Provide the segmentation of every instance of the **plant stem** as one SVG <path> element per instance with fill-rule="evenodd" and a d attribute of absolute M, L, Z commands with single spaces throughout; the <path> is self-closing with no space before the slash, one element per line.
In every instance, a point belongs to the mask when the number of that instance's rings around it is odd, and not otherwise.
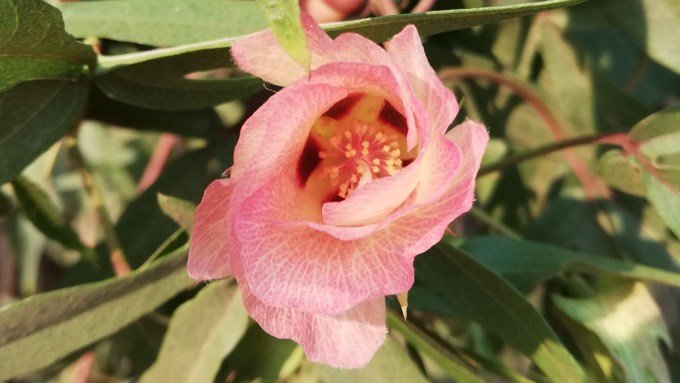
<path fill-rule="evenodd" d="M 453 81 L 466 78 L 472 78 L 495 82 L 500 85 L 508 87 L 527 103 L 531 105 L 545 122 L 550 132 L 556 140 L 564 140 L 563 123 L 556 117 L 556 113 L 543 101 L 537 90 L 522 80 L 512 76 L 482 69 L 449 68 L 440 71 L 439 76 L 443 81 Z M 572 171 L 582 185 L 587 196 L 592 200 L 598 197 L 611 198 L 611 192 L 598 178 L 593 175 L 579 157 L 571 150 L 565 150 L 564 155 Z"/>
<path fill-rule="evenodd" d="M 499 221 L 491 217 L 490 215 L 480 208 L 473 206 L 469 213 L 478 220 L 499 233 L 515 239 L 522 239 L 521 235 L 506 225 Z"/>
<path fill-rule="evenodd" d="M 480 383 L 484 381 L 479 378 L 466 368 L 456 362 L 457 358 L 450 352 L 436 342 L 424 332 L 409 322 L 404 321 L 401 316 L 395 313 L 391 310 L 387 310 L 387 324 L 394 330 L 398 331 L 410 343 L 417 349 L 428 356 L 449 376 L 458 382 L 471 382 Z"/>
<path fill-rule="evenodd" d="M 568 139 L 552 143 L 521 153 L 516 156 L 488 165 L 481 167 L 478 173 L 478 177 L 479 177 L 514 166 L 522 162 L 565 149 L 588 144 L 601 143 L 609 137 L 617 134 L 599 134 L 582 136 Z"/>
<path fill-rule="evenodd" d="M 66 144 L 71 157 L 80 170 L 86 192 L 97 212 L 103 230 L 103 234 L 109 251 L 111 263 L 116 276 L 120 276 L 128 274 L 131 270 L 121 246 L 108 210 L 105 206 L 101 192 L 97 186 L 94 176 L 89 168 L 78 147 L 76 138 L 73 134 L 66 137 Z"/>

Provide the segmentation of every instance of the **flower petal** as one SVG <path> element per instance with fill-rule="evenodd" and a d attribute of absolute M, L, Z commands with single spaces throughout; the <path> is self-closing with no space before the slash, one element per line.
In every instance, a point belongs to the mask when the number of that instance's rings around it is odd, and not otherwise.
<path fill-rule="evenodd" d="M 348 94 L 344 89 L 324 84 L 301 84 L 283 89 L 273 96 L 248 119 L 243 126 L 234 153 L 234 164 L 231 175 L 236 182 L 233 205 L 240 206 L 241 202 L 262 185 L 281 173 L 282 169 L 295 166 L 314 121 L 335 103 Z M 290 176 L 295 178 L 296 174 Z"/>
<path fill-rule="evenodd" d="M 303 348 L 307 357 L 310 361 L 327 364 L 342 368 L 360 368 L 367 364 L 383 342 L 387 332 L 385 324 L 385 307 L 384 298 L 373 299 L 360 304 L 343 313 L 333 316 L 303 312 L 288 308 L 278 308 L 266 305 L 252 295 L 246 286 L 242 284 L 244 305 L 251 316 L 268 333 L 279 338 L 289 338 L 299 343 Z"/>
<path fill-rule="evenodd" d="M 393 61 L 405 74 L 416 96 L 425 106 L 428 112 L 432 134 L 443 134 L 460 110 L 455 97 L 449 89 L 444 86 L 430 65 L 425 54 L 416 26 L 408 25 L 398 34 L 393 37 L 385 46 Z"/>
<path fill-rule="evenodd" d="M 362 301 L 407 290 L 412 286 L 414 279 L 412 263 L 400 256 L 406 243 L 395 239 L 387 229 L 353 241 L 344 241 L 310 227 L 305 220 L 299 207 L 297 186 L 290 183 L 288 174 L 283 174 L 257 190 L 244 202 L 234 218 L 234 228 L 240 244 L 239 252 L 242 272 L 254 294 L 267 305 L 292 308 L 296 310 L 334 315 L 345 311 Z"/>
<path fill-rule="evenodd" d="M 233 43 L 231 53 L 239 67 L 248 72 L 276 85 L 285 86 L 308 75 L 307 70 L 290 58 L 277 41 L 270 29 L 240 38 Z M 307 44 L 311 57 L 311 71 L 329 62 L 358 62 L 384 65 L 390 62 L 389 57 L 383 49 L 373 42 L 357 34 L 343 34 L 334 41 L 324 32 L 308 14 L 301 13 L 302 24 L 307 38 Z"/>
<path fill-rule="evenodd" d="M 211 183 L 205 191 L 202 199 L 195 213 L 195 224 L 191 239 L 187 269 L 190 276 L 195 279 L 203 281 L 223 278 L 231 274 L 230 265 L 230 256 L 227 246 L 227 213 L 233 189 L 233 183 L 228 180 L 216 180 Z"/>
<path fill-rule="evenodd" d="M 415 161 L 395 175 L 374 180 L 358 188 L 345 200 L 337 202 L 328 202 L 323 205 L 322 212 L 324 224 L 331 226 L 358 226 L 380 222 L 388 216 L 400 205 L 401 205 L 414 190 L 419 180 L 422 167 L 422 157 L 418 157 Z"/>

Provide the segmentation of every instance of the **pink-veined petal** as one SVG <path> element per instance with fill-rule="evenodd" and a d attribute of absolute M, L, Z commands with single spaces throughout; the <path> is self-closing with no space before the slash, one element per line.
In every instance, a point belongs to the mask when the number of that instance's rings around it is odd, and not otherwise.
<path fill-rule="evenodd" d="M 228 180 L 216 180 L 211 183 L 205 191 L 202 199 L 195 213 L 195 222 L 190 245 L 187 269 L 190 276 L 195 279 L 203 281 L 223 278 L 231 274 L 230 263 L 230 256 L 227 243 L 227 213 L 233 189 L 233 183 Z"/>
<path fill-rule="evenodd" d="M 342 313 L 362 301 L 407 290 L 412 286 L 414 278 L 412 263 L 399 256 L 406 245 L 401 239 L 396 241 L 385 231 L 352 241 L 343 241 L 309 226 L 299 208 L 297 186 L 289 181 L 289 175 L 283 174 L 257 190 L 244 202 L 234 218 L 235 233 L 240 242 L 240 260 L 243 273 L 254 295 L 268 305 L 279 307 L 290 307 L 301 311 L 331 314 Z"/>
<path fill-rule="evenodd" d="M 393 37 L 385 46 L 393 61 L 405 74 L 416 96 L 425 106 L 428 112 L 432 134 L 440 134 L 444 133 L 459 111 L 459 107 L 455 97 L 449 89 L 444 86 L 428 62 L 417 29 L 412 25 L 408 25 L 398 34 Z"/>
<path fill-rule="evenodd" d="M 385 324 L 385 306 L 384 297 L 363 302 L 343 313 L 333 316 L 298 311 L 290 308 L 277 308 L 265 305 L 253 295 L 244 287 L 244 304 L 251 317 L 257 321 L 263 329 L 273 336 L 280 338 L 292 339 L 301 345 L 308 359 L 313 362 L 322 363 L 341 368 L 360 368 L 367 364 L 383 342 L 387 332 Z"/>

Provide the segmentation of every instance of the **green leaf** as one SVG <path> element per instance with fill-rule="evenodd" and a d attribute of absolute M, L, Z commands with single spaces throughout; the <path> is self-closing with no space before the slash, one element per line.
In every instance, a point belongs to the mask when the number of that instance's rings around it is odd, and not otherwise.
<path fill-rule="evenodd" d="M 609 0 L 609 8 L 632 38 L 654 59 L 676 72 L 680 73 L 680 53 L 677 49 L 677 27 L 680 22 L 680 3 L 674 0 Z"/>
<path fill-rule="evenodd" d="M 213 283 L 201 290 L 195 298 L 183 304 L 174 313 L 157 360 L 148 371 L 143 374 L 140 383 L 171 382 L 212 382 L 220 366 L 222 359 L 228 355 L 245 333 L 249 322 L 249 317 L 241 302 L 239 289 L 234 286 L 230 286 L 227 280 Z"/>
<path fill-rule="evenodd" d="M 176 60 L 159 60 L 125 67 L 118 69 L 97 77 L 96 82 L 99 88 L 111 98 L 130 104 L 150 109 L 172 111 L 194 110 L 212 107 L 222 103 L 245 97 L 262 89 L 262 80 L 249 76 L 211 80 L 189 79 L 184 76 L 191 71 L 191 66 L 195 70 L 203 69 L 199 60 L 189 63 L 180 63 Z M 214 61 L 214 65 L 226 66 L 228 62 L 228 56 L 220 56 Z M 213 65 L 208 65 L 208 69 L 212 69 Z"/>
<path fill-rule="evenodd" d="M 168 256 L 142 271 L 134 272 L 126 276 L 36 295 L 0 309 L 0 326 L 3 330 L 0 335 L 0 380 L 21 376 L 46 366 L 98 340 L 110 335 L 158 307 L 178 293 L 190 287 L 193 282 L 186 273 L 186 247 L 173 255 Z"/>
<path fill-rule="evenodd" d="M 421 36 L 428 36 L 444 32 L 468 28 L 479 25 L 497 22 L 553 9 L 575 5 L 586 0 L 550 0 L 533 3 L 526 3 L 517 5 L 438 11 L 416 14 L 408 14 L 378 17 L 327 24 L 322 27 L 332 36 L 345 32 L 352 32 L 361 34 L 377 42 L 383 42 L 388 40 L 408 24 L 414 24 L 418 29 Z M 125 55 L 100 57 L 98 71 L 105 72 L 120 66 L 130 65 L 156 59 L 175 56 L 184 56 L 189 60 L 200 51 L 211 50 L 228 53 L 228 49 L 238 36 L 230 36 L 219 40 L 215 40 Z"/>
<path fill-rule="evenodd" d="M 647 198 L 676 236 L 680 238 L 680 106 L 674 106 L 661 111 L 643 120 L 630 131 L 630 138 L 639 144 L 638 157 L 637 159 L 643 172 L 642 177 Z"/>
<path fill-rule="evenodd" d="M 278 42 L 289 55 L 306 70 L 309 70 L 311 65 L 311 56 L 307 47 L 307 43 L 305 33 L 301 23 L 299 5 L 297 0 L 255 0 L 264 11 L 268 23 Z"/>
<path fill-rule="evenodd" d="M 214 109 L 207 109 L 187 111 L 163 111 L 151 110 L 117 101 L 105 96 L 99 89 L 95 88 L 91 92 L 86 112 L 85 119 L 92 120 L 111 125 L 145 131 L 160 131 L 190 137 L 215 138 L 218 132 L 223 129 L 223 123 Z"/>
<path fill-rule="evenodd" d="M 93 250 L 82 243 L 78 235 L 64 218 L 62 214 L 46 192 L 39 186 L 25 177 L 19 176 L 12 181 L 12 185 L 17 199 L 21 208 L 25 215 L 45 236 L 58 242 L 67 248 L 79 251 L 85 256 L 93 256 Z"/>
<path fill-rule="evenodd" d="M 640 170 L 630 162 L 621 150 L 614 149 L 606 152 L 598 161 L 598 172 L 607 185 L 629 194 L 641 197 L 644 197 L 645 194 Z"/>
<path fill-rule="evenodd" d="M 661 312 L 649 290 L 641 283 L 621 283 L 613 280 L 599 287 L 596 295 L 582 298 L 570 298 L 558 295 L 551 296 L 557 307 L 569 317 L 596 335 L 600 339 L 623 370 L 624 382 L 648 382 L 649 373 L 653 374 L 657 382 L 670 382 L 669 373 L 657 342 L 661 340 L 670 345 L 670 336 L 661 317 Z"/>
<path fill-rule="evenodd" d="M 529 15 L 548 10 L 571 6 L 580 3 L 586 0 L 547 0 L 549 1 L 529 2 L 520 4 L 503 6 L 435 11 L 416 14 L 407 14 L 379 17 L 335 23 L 323 27 L 329 34 L 334 35 L 345 32 L 353 32 L 361 34 L 377 42 L 387 41 L 407 25 L 412 24 L 416 26 L 421 36 L 428 36 L 454 30 L 464 29 L 480 25 L 498 22 L 505 20 Z"/>
<path fill-rule="evenodd" d="M 261 10 L 254 2 L 246 1 L 203 0 L 189 2 L 184 0 L 117 0 L 107 1 L 72 2 L 60 4 L 67 30 L 77 37 L 83 38 L 93 36 L 150 45 L 169 46 L 186 44 L 232 36 L 245 35 L 267 28 L 266 20 Z"/>
<path fill-rule="evenodd" d="M 260 378 L 262 382 L 275 382 L 281 380 L 286 372 L 284 368 L 290 359 L 294 361 L 296 357 L 302 357 L 302 349 L 291 340 L 275 338 L 266 333 L 258 326 L 251 326 L 238 345 L 224 362 L 216 381 L 221 382 L 226 380 L 230 373 L 237 371 L 235 382 L 251 382 Z"/>
<path fill-rule="evenodd" d="M 74 120 L 79 117 L 85 104 L 89 84 L 85 81 L 69 81 L 45 80 L 27 82 L 20 84 L 5 92 L 0 94 L 0 120 L 2 124 L 0 131 L 0 152 L 3 156 L 0 160 L 0 184 L 7 182 L 16 176 L 27 165 L 64 135 L 67 130 L 73 127 Z"/>
<path fill-rule="evenodd" d="M 184 228 L 190 236 L 192 232 L 194 224 L 194 214 L 196 209 L 196 205 L 193 202 L 178 198 L 158 193 L 158 203 L 160 208 L 166 215 L 170 217 L 183 228 Z"/>
<path fill-rule="evenodd" d="M 670 272 L 642 265 L 570 250 L 551 245 L 497 236 L 485 236 L 467 240 L 463 243 L 461 248 L 487 267 L 501 275 L 522 292 L 527 293 L 542 281 L 549 279 L 564 271 L 576 271 L 588 273 L 603 273 L 628 278 L 664 284 L 680 287 L 680 274 Z"/>
<path fill-rule="evenodd" d="M 322 381 L 329 383 L 353 383 L 360 382 L 383 383 L 403 382 L 416 383 L 424 383 L 429 381 L 421 374 L 418 368 L 408 356 L 395 342 L 388 339 L 377 352 L 369 363 L 361 369 L 345 370 L 318 365 Z"/>
<path fill-rule="evenodd" d="M 664 220 L 673 233 L 680 238 L 680 186 L 670 182 L 663 178 L 663 173 L 655 173 L 658 175 L 653 175 L 647 172 L 643 172 L 643 180 L 647 198 L 655 208 L 658 213 Z"/>
<path fill-rule="evenodd" d="M 517 290 L 510 284 L 467 254 L 457 249 L 445 240 L 434 247 L 427 255 L 416 259 L 417 279 L 461 317 L 478 323 L 489 332 L 497 336 L 513 348 L 530 357 L 549 379 L 555 382 L 584 382 L 583 372 L 570 353 L 566 350 L 545 320 Z"/>
<path fill-rule="evenodd" d="M 78 42 L 71 36 L 65 32 L 62 19 L 58 10 L 45 2 L 40 0 L 0 0 L 0 93 L 22 82 L 31 80 L 44 79 L 67 78 L 74 79 L 79 77 L 88 71 L 88 66 L 94 63 L 95 55 L 91 48 Z"/>

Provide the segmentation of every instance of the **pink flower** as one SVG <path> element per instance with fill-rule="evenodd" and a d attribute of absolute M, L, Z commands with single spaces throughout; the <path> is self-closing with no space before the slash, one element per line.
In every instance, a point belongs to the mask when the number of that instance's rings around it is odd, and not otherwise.
<path fill-rule="evenodd" d="M 489 136 L 483 126 L 469 120 L 444 134 L 459 110 L 455 97 L 444 87 L 428 63 L 415 26 L 408 26 L 383 48 L 358 35 L 347 33 L 332 40 L 306 15 L 302 15 L 312 57 L 311 75 L 286 55 L 269 30 L 239 39 L 231 50 L 239 67 L 283 88 L 254 113 L 243 126 L 235 151 L 231 179 L 216 180 L 207 188 L 196 214 L 188 265 L 189 274 L 197 280 L 211 280 L 234 275 L 242 288 L 245 308 L 264 330 L 278 338 L 290 338 L 302 345 L 309 360 L 346 368 L 365 366 L 386 336 L 384 296 L 409 290 L 414 281 L 413 258 L 439 241 L 449 223 L 472 207 L 475 177 Z"/>

